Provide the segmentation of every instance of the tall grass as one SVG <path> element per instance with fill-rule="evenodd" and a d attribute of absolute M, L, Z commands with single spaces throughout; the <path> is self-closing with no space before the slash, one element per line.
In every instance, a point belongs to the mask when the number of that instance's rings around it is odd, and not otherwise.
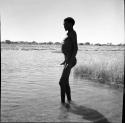
<path fill-rule="evenodd" d="M 124 59 L 123 57 L 120 61 L 118 57 L 112 58 L 108 58 L 104 56 L 102 57 L 104 58 L 99 58 L 99 57 L 88 59 L 87 62 L 83 62 L 83 64 L 78 66 L 78 67 L 75 68 L 74 73 L 74 77 L 77 78 L 84 78 L 98 81 L 99 82 L 108 84 L 121 85 L 123 86 L 124 82 Z"/>

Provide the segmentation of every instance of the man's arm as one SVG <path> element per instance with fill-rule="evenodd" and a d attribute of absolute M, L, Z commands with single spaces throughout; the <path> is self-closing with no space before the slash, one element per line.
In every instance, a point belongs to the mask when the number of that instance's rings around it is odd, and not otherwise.
<path fill-rule="evenodd" d="M 75 57 L 77 53 L 78 49 L 77 40 L 77 36 L 75 32 L 73 32 L 73 35 L 72 33 L 71 37 L 73 44 L 73 53 L 71 55 L 71 59 Z"/>
<path fill-rule="evenodd" d="M 72 58 L 73 60 L 75 56 L 76 56 L 78 48 L 77 41 L 77 36 L 75 32 L 72 32 L 72 34 L 70 36 L 71 39 L 73 44 L 73 51 L 71 55 L 70 55 L 66 61 L 66 65 L 67 64 L 71 61 L 72 61 Z"/>

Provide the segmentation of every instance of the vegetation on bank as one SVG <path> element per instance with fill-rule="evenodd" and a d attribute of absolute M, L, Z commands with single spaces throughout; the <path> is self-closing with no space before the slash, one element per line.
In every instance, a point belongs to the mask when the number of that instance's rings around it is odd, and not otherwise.
<path fill-rule="evenodd" d="M 41 42 L 39 43 L 35 41 L 30 42 L 26 41 L 14 41 L 6 40 L 1 42 L 1 43 L 5 44 L 3 43 L 8 44 L 28 44 L 41 45 L 60 45 L 63 43 L 57 42 L 51 42 L 53 41 L 45 42 Z M 91 45 L 92 47 L 92 45 L 99 46 L 125 46 L 125 44 L 120 44 L 122 43 L 115 45 L 111 43 L 103 44 L 98 43 L 94 44 L 89 43 L 91 42 L 86 42 L 84 43 L 78 43 L 78 45 L 87 45 L 87 46 Z"/>
<path fill-rule="evenodd" d="M 116 85 L 121 87 L 122 86 L 123 88 L 124 82 L 124 63 L 118 62 L 118 60 L 113 61 L 112 58 L 111 60 L 106 62 L 106 61 L 101 60 L 100 62 L 97 62 L 93 60 L 91 62 L 85 63 L 82 65 L 77 67 L 74 71 L 74 77 L 77 78 L 82 78 L 80 79 L 84 78 L 89 79 L 94 81 L 98 81 L 98 82 L 107 84 L 112 85 Z"/>

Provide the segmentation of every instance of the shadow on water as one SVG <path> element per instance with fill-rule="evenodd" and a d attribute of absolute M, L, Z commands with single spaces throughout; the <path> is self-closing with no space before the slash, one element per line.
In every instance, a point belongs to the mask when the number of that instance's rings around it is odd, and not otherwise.
<path fill-rule="evenodd" d="M 70 105 L 71 106 L 67 108 L 66 106 L 67 111 L 66 109 L 64 114 L 64 110 L 62 114 L 63 115 L 65 116 L 62 118 L 68 118 L 68 112 L 78 115 L 80 115 L 81 116 L 83 120 L 87 120 L 92 122 L 95 123 L 110 123 L 107 118 L 106 118 L 100 113 L 96 110 L 94 109 L 89 108 L 84 106 L 78 105 L 74 103 Z"/>

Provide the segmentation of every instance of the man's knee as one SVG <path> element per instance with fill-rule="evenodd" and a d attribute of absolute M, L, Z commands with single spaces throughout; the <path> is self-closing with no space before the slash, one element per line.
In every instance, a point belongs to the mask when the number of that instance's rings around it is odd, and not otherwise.
<path fill-rule="evenodd" d="M 72 61 L 69 63 L 69 67 L 70 69 L 74 67 L 76 65 L 77 61 L 76 57 L 75 59 L 74 57 L 73 61 Z"/>
<path fill-rule="evenodd" d="M 65 88 L 65 83 L 61 81 L 60 80 L 59 84 L 61 88 Z"/>

